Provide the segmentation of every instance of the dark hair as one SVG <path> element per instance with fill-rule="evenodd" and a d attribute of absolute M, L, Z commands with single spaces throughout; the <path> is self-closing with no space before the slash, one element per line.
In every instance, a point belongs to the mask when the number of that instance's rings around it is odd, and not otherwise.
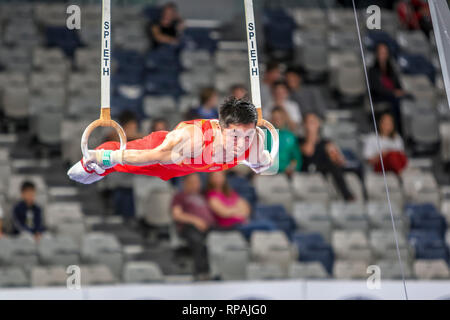
<path fill-rule="evenodd" d="M 282 80 L 279 80 L 275 82 L 272 87 L 274 89 L 278 86 L 283 86 L 287 89 L 289 89 L 288 85 L 287 85 L 286 81 Z"/>
<path fill-rule="evenodd" d="M 225 180 L 223 185 L 221 189 L 221 193 L 222 191 L 226 196 L 230 196 L 232 191 L 232 189 L 227 181 L 227 177 L 225 173 L 224 172 L 225 178 Z M 208 176 L 206 186 L 206 192 L 213 191 L 215 188 L 211 180 L 211 178 L 212 174 L 208 174 Z"/>
<path fill-rule="evenodd" d="M 278 106 L 275 106 L 272 110 L 271 112 L 272 114 L 276 112 L 280 112 L 285 113 L 285 111 L 282 107 Z"/>
<path fill-rule="evenodd" d="M 124 110 L 119 116 L 118 120 L 121 126 L 123 126 L 131 122 L 138 122 L 137 117 L 135 113 L 131 111 L 127 110 Z"/>
<path fill-rule="evenodd" d="M 276 69 L 279 69 L 280 68 L 280 64 L 276 61 L 271 61 L 267 63 L 266 66 L 265 72 L 270 72 Z"/>
<path fill-rule="evenodd" d="M 253 123 L 256 125 L 258 118 L 256 108 L 253 104 L 246 100 L 242 99 L 237 99 L 234 97 L 229 97 L 221 106 L 219 112 L 219 121 L 222 128 L 226 128 L 231 124 L 249 124 Z"/>
<path fill-rule="evenodd" d="M 165 124 L 168 128 L 168 121 L 166 119 L 162 118 L 155 118 L 152 122 L 151 128 L 151 132 L 154 132 L 155 130 L 156 123 L 161 122 L 165 123 Z"/>
<path fill-rule="evenodd" d="M 29 181 L 24 181 L 21 186 L 21 192 L 24 192 L 28 190 L 35 190 L 36 188 L 35 189 L 35 184 L 33 182 Z"/>
<path fill-rule="evenodd" d="M 376 56 L 375 60 L 374 67 L 381 70 L 381 65 L 380 67 L 379 61 L 377 56 L 377 52 L 380 46 L 384 46 L 387 48 L 389 57 L 388 58 L 386 62 L 386 71 L 389 76 L 394 74 L 395 72 L 394 68 L 391 61 L 391 49 L 387 43 L 383 42 L 380 42 L 376 44 L 375 50 Z"/>
<path fill-rule="evenodd" d="M 235 84 L 230 87 L 230 91 L 235 91 L 233 90 L 241 89 L 247 91 L 247 87 L 245 85 L 241 84 Z"/>
<path fill-rule="evenodd" d="M 296 67 L 290 66 L 292 67 L 288 67 L 285 72 L 286 74 L 289 73 L 294 73 L 300 77 L 302 77 L 303 69 L 302 71 L 300 67 Z"/>
<path fill-rule="evenodd" d="M 206 87 L 208 88 L 203 88 L 200 93 L 200 103 L 203 104 L 207 102 L 213 95 L 217 94 L 217 92 L 215 88 L 211 87 Z"/>

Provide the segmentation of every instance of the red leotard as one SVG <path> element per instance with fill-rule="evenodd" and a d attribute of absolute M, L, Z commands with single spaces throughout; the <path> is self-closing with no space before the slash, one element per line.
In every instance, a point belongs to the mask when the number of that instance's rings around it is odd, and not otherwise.
<path fill-rule="evenodd" d="M 214 163 L 211 161 L 213 152 L 213 145 L 214 139 L 211 120 L 198 120 L 184 121 L 177 125 L 177 129 L 181 124 L 193 124 L 201 127 L 203 135 L 203 153 L 187 163 L 175 164 L 155 164 L 143 166 L 127 165 L 117 165 L 105 171 L 101 176 L 105 176 L 113 172 L 122 172 L 159 177 L 164 180 L 168 180 L 172 178 L 187 175 L 196 172 L 210 172 L 226 170 L 235 166 L 238 164 L 238 159 L 235 158 L 232 162 L 224 163 Z M 162 143 L 169 131 L 157 131 L 141 139 L 134 140 L 127 143 L 126 149 L 143 150 L 154 149 Z M 115 150 L 120 149 L 120 142 L 105 142 L 95 149 Z M 240 160 L 248 159 L 249 154 L 249 150 L 247 150 Z"/>

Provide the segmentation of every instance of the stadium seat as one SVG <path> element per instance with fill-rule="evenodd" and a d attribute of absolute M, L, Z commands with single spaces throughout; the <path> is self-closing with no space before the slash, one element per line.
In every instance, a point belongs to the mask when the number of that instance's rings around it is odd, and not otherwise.
<path fill-rule="evenodd" d="M 156 263 L 152 262 L 128 262 L 124 267 L 123 275 L 123 279 L 125 283 L 148 283 L 159 282 L 163 281 L 164 277 L 160 268 Z"/>
<path fill-rule="evenodd" d="M 365 179 L 364 179 L 369 199 L 370 200 L 387 201 L 386 189 L 384 181 L 383 175 L 376 173 L 367 173 Z M 400 186 L 398 178 L 392 173 L 387 172 L 386 177 L 389 193 L 390 202 L 394 202 L 401 207 L 403 206 L 403 192 Z"/>
<path fill-rule="evenodd" d="M 118 278 L 113 274 L 108 266 L 101 264 L 96 264 L 92 265 L 81 265 L 80 267 L 82 275 L 81 278 L 81 286 L 88 285 L 105 285 L 112 284 L 116 283 Z"/>
<path fill-rule="evenodd" d="M 402 175 L 404 192 L 407 203 L 432 203 L 435 207 L 439 207 L 440 203 L 439 189 L 435 176 L 430 172 L 411 171 L 404 171 Z"/>
<path fill-rule="evenodd" d="M 336 259 L 351 260 L 362 260 L 369 261 L 372 257 L 372 255 L 369 244 L 366 234 L 362 231 L 334 231 L 332 235 L 332 239 L 331 243 L 335 253 Z"/>
<path fill-rule="evenodd" d="M 64 267 L 60 266 L 54 266 L 50 267 L 32 267 L 30 278 L 31 278 L 31 287 L 38 287 L 61 286 L 66 286 L 66 281 L 68 276 Z"/>
<path fill-rule="evenodd" d="M 336 279 L 365 279 L 368 277 L 367 268 L 369 264 L 365 261 L 353 261 L 339 260 L 335 262 L 333 270 L 333 274 Z"/>
<path fill-rule="evenodd" d="M 387 260 L 385 259 L 393 260 L 398 259 L 397 247 L 396 246 L 395 236 L 393 230 L 372 230 L 370 234 L 370 244 L 374 257 L 381 260 Z M 405 262 L 410 261 L 414 254 L 412 249 L 408 243 L 406 239 L 402 233 L 397 231 L 397 237 L 400 254 L 402 258 Z"/>
<path fill-rule="evenodd" d="M 327 202 L 329 199 L 329 187 L 326 181 L 322 175 L 318 173 L 313 174 L 303 173 L 295 173 L 292 180 L 294 195 L 297 200 L 318 201 L 322 201 Z"/>
<path fill-rule="evenodd" d="M 79 264 L 79 259 L 80 249 L 78 245 L 70 238 L 61 236 L 53 237 L 48 237 L 46 236 L 41 239 L 38 245 L 38 251 L 39 259 L 42 264 L 49 265 L 60 265 L 64 266 L 73 265 Z"/>
<path fill-rule="evenodd" d="M 123 260 L 122 249 L 115 235 L 98 232 L 92 232 L 85 235 L 82 240 L 81 253 L 82 260 L 91 264 L 103 264 L 108 266 L 117 278 L 122 272 L 122 266 Z"/>
<path fill-rule="evenodd" d="M 257 205 L 252 216 L 252 221 L 270 221 L 275 225 L 277 229 L 283 231 L 287 237 L 290 237 L 295 228 L 295 220 L 286 212 L 285 208 L 281 205 Z"/>
<path fill-rule="evenodd" d="M 444 217 L 440 213 L 436 207 L 431 203 L 423 203 L 421 204 L 409 204 L 405 205 L 405 215 L 410 219 L 410 225 L 411 229 L 420 230 L 425 230 L 434 231 L 442 236 L 444 235 L 447 225 Z"/>
<path fill-rule="evenodd" d="M 397 31 L 396 39 L 400 47 L 404 50 L 411 53 L 423 55 L 425 58 L 429 58 L 431 53 L 430 50 L 430 46 L 424 33 L 420 30 L 413 31 Z"/>
<path fill-rule="evenodd" d="M 246 241 L 240 233 L 236 232 L 211 232 L 207 238 L 208 257 L 210 268 L 210 272 L 213 277 L 218 277 L 223 280 L 244 280 L 246 277 L 246 267 L 249 261 L 249 249 Z"/>
<path fill-rule="evenodd" d="M 145 221 L 148 225 L 155 226 L 168 226 L 172 222 L 171 209 L 171 204 L 173 196 L 173 192 L 167 191 L 153 191 L 144 199 L 138 198 L 137 209 L 141 212 L 138 216 L 143 216 Z"/>
<path fill-rule="evenodd" d="M 25 267 L 30 267 L 38 264 L 38 258 L 36 244 L 34 240 L 31 235 L 23 234 L 18 237 L 13 238 L 11 242 L 11 258 L 10 263 L 12 266 Z"/>
<path fill-rule="evenodd" d="M 402 269 L 399 262 L 395 260 L 379 260 L 374 264 L 378 266 L 379 266 L 381 273 L 382 277 L 395 280 L 402 280 Z M 403 260 L 403 265 L 402 263 L 404 274 L 406 279 L 411 279 L 413 276 L 413 274 L 411 266 L 408 262 Z"/>
<path fill-rule="evenodd" d="M 246 272 L 247 276 L 247 280 L 267 280 L 282 279 L 286 277 L 282 269 L 279 265 L 275 264 L 256 263 L 252 262 L 247 265 Z"/>
<path fill-rule="evenodd" d="M 329 277 L 327 272 L 321 263 L 317 262 L 296 262 L 291 264 L 289 268 L 289 278 L 294 279 L 324 279 Z"/>
<path fill-rule="evenodd" d="M 417 260 L 414 264 L 414 272 L 417 278 L 421 280 L 433 280 L 444 279 L 448 280 L 450 276 L 449 268 L 447 264 L 444 260 L 431 260 L 433 261 L 425 260 Z"/>
<path fill-rule="evenodd" d="M 251 235 L 250 244 L 252 261 L 262 263 L 278 264 L 286 275 L 288 267 L 292 260 L 293 253 L 288 240 L 284 233 L 275 231 L 271 232 L 257 231 Z"/>
<path fill-rule="evenodd" d="M 285 175 L 278 174 L 269 176 L 259 175 L 255 176 L 254 180 L 254 184 L 257 195 L 260 202 L 267 205 L 272 204 L 279 204 L 283 205 L 288 212 L 291 212 L 292 208 L 293 195 L 290 186 L 288 179 Z"/>
<path fill-rule="evenodd" d="M 26 287 L 30 285 L 29 279 L 28 278 L 26 274 L 21 268 L 17 267 L 10 267 L 6 268 L 0 268 L 0 286 L 1 288 L 16 287 Z"/>
<path fill-rule="evenodd" d="M 326 31 L 328 27 L 328 23 L 325 11 L 321 9 L 317 9 L 315 8 L 311 9 L 301 8 L 296 8 L 291 11 L 292 16 L 297 26 L 302 29 L 306 29 L 311 31 L 315 31 L 319 29 Z"/>
<path fill-rule="evenodd" d="M 324 238 L 325 240 L 329 241 L 331 236 L 332 224 L 328 211 L 326 204 L 319 202 L 295 202 L 293 212 L 293 217 L 299 230 L 303 231 L 316 232 L 320 233 Z"/>
<path fill-rule="evenodd" d="M 301 262 L 320 262 L 328 273 L 331 274 L 332 272 L 334 257 L 333 248 L 327 243 L 325 241 L 321 235 L 317 233 L 303 232 L 298 232 L 293 235 L 292 239 L 293 243 L 298 250 L 298 260 Z"/>
<path fill-rule="evenodd" d="M 368 230 L 368 225 L 367 214 L 365 208 L 362 203 L 349 203 L 338 201 L 331 203 L 330 208 L 330 215 L 333 222 L 334 226 L 340 229 L 349 230 Z"/>
<path fill-rule="evenodd" d="M 392 224 L 391 211 L 389 207 L 388 203 L 381 201 L 369 201 L 367 204 L 367 212 L 370 225 L 371 229 L 375 229 L 392 230 Z M 396 228 L 400 231 L 406 231 L 408 224 L 404 221 L 402 211 L 396 202 L 391 202 L 392 215 L 393 215 Z"/>

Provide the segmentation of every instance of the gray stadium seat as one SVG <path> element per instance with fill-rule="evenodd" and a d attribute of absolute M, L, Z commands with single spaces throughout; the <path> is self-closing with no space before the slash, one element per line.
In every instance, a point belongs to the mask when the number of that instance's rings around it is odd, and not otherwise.
<path fill-rule="evenodd" d="M 30 285 L 28 278 L 26 274 L 21 268 L 17 267 L 9 267 L 7 268 L 0 268 L 0 287 L 2 288 L 13 287 L 26 287 Z"/>
<path fill-rule="evenodd" d="M 54 266 L 50 267 L 32 267 L 30 278 L 31 278 L 31 287 L 38 287 L 61 286 L 66 286 L 66 283 L 68 276 L 64 267 L 60 266 Z"/>
<path fill-rule="evenodd" d="M 338 260 L 334 262 L 333 270 L 333 274 L 336 279 L 366 279 L 369 275 L 367 272 L 367 268 L 370 264 L 365 261 L 356 261 Z"/>
<path fill-rule="evenodd" d="M 41 264 L 66 266 L 71 265 L 75 265 L 79 263 L 79 259 L 80 249 L 76 243 L 69 237 L 58 236 L 56 237 L 43 237 L 40 241 L 38 245 L 38 253 Z"/>
<path fill-rule="evenodd" d="M 328 202 L 330 197 L 330 188 L 322 174 L 317 173 L 313 174 L 307 173 L 295 173 L 292 182 L 293 186 L 293 190 L 295 198 L 299 200 L 312 201 L 319 201 Z"/>
<path fill-rule="evenodd" d="M 7 117 L 14 119 L 23 119 L 29 117 L 29 111 L 30 93 L 28 87 L 13 87 L 9 86 L 4 88 L 2 105 L 4 113 Z"/>
<path fill-rule="evenodd" d="M 173 192 L 167 191 L 153 191 L 144 199 L 138 198 L 139 203 L 141 204 L 137 204 L 138 210 L 142 210 L 141 214 L 146 222 L 150 225 L 155 226 L 165 226 L 169 225 L 172 221 L 171 210 L 171 205 L 172 199 L 174 195 Z"/>
<path fill-rule="evenodd" d="M 254 181 L 254 185 L 260 201 L 264 204 L 280 204 L 284 206 L 288 212 L 291 212 L 292 208 L 293 195 L 290 186 L 288 179 L 285 175 L 278 174 L 269 176 L 259 175 L 255 176 Z"/>
<path fill-rule="evenodd" d="M 291 264 L 289 268 L 289 278 L 294 279 L 323 279 L 328 278 L 328 274 L 320 262 L 296 262 Z"/>
<path fill-rule="evenodd" d="M 429 172 L 423 172 L 412 170 L 405 170 L 402 175 L 404 192 L 406 199 L 409 203 L 421 203 L 426 202 L 433 203 L 438 209 L 440 205 L 440 200 L 439 189 L 438 185 L 433 173 Z"/>
<path fill-rule="evenodd" d="M 210 272 L 213 277 L 218 276 L 223 280 L 243 280 L 246 276 L 246 269 L 249 259 L 249 252 L 247 243 L 243 237 L 239 232 L 213 232 L 208 235 L 207 239 L 208 257 L 210 268 Z"/>
<path fill-rule="evenodd" d="M 440 280 L 449 279 L 450 275 L 449 268 L 445 260 L 439 259 L 441 260 L 423 260 L 422 259 L 414 261 L 414 273 L 416 277 L 420 280 L 435 280 L 433 279 Z"/>
<path fill-rule="evenodd" d="M 164 280 L 164 276 L 160 268 L 156 263 L 150 262 L 130 262 L 124 265 L 123 278 L 124 282 L 129 283 L 144 283 L 161 282 Z"/>
<path fill-rule="evenodd" d="M 98 71 L 99 67 L 100 57 L 100 53 L 102 53 L 95 48 L 80 48 L 75 51 L 74 62 L 74 66 L 75 66 L 77 70 L 90 71 L 95 72 L 93 71 Z"/>
<path fill-rule="evenodd" d="M 433 101 L 436 97 L 436 91 L 428 77 L 424 75 L 403 75 L 400 77 L 400 81 L 404 90 L 412 94 L 417 100 L 422 101 Z"/>
<path fill-rule="evenodd" d="M 112 273 L 110 268 L 103 264 L 96 264 L 92 265 L 80 265 L 81 275 L 81 286 L 88 285 L 105 285 L 112 284 L 116 283 L 118 278 Z"/>
<path fill-rule="evenodd" d="M 64 74 L 68 69 L 70 65 L 63 52 L 60 48 L 36 48 L 33 52 L 33 57 L 32 61 L 33 63 L 33 67 L 37 70 L 51 70 L 52 72 L 56 72 Z"/>
<path fill-rule="evenodd" d="M 274 232 L 256 231 L 251 234 L 250 244 L 252 261 L 263 263 L 278 264 L 286 275 L 288 267 L 292 261 L 293 255 L 293 251 L 286 236 L 283 232 Z"/>
<path fill-rule="evenodd" d="M 2 237 L 0 240 L 0 265 L 4 266 L 10 264 L 13 248 L 12 239 L 8 237 Z"/>
<path fill-rule="evenodd" d="M 325 11 L 321 9 L 313 8 L 309 9 L 300 8 L 296 9 L 293 9 L 291 13 L 298 27 L 309 30 L 314 31 L 320 29 L 325 31 L 328 27 L 328 22 Z"/>
<path fill-rule="evenodd" d="M 10 264 L 14 266 L 27 267 L 27 268 L 38 264 L 38 260 L 36 244 L 34 240 L 31 235 L 26 234 L 22 234 L 18 237 L 12 239 L 11 246 L 12 250 L 11 253 L 11 257 Z"/>
<path fill-rule="evenodd" d="M 367 237 L 363 231 L 358 231 L 354 230 L 352 231 L 334 231 L 332 235 L 332 245 L 337 259 L 350 260 L 361 260 L 368 261 L 371 259 L 372 255 Z"/>
<path fill-rule="evenodd" d="M 282 269 L 279 265 L 274 264 L 254 263 L 253 262 L 248 264 L 246 270 L 247 276 L 247 280 L 265 280 L 282 279 L 286 277 Z"/>
<path fill-rule="evenodd" d="M 373 230 L 370 234 L 370 243 L 373 253 L 373 255 L 379 259 L 387 259 L 394 260 L 398 257 L 395 239 L 394 235 L 393 230 Z M 413 256 L 413 250 L 402 233 L 397 232 L 397 238 L 400 252 L 402 259 L 406 262 L 410 260 Z"/>
<path fill-rule="evenodd" d="M 115 235 L 98 232 L 93 232 L 85 235 L 82 240 L 81 251 L 81 256 L 83 261 L 94 265 L 94 263 L 107 265 L 117 278 L 122 272 L 122 266 L 123 260 L 122 249 Z"/>
<path fill-rule="evenodd" d="M 441 122 L 439 125 L 439 130 L 441 145 L 441 153 L 440 151 L 441 156 L 441 160 L 445 162 L 445 163 L 449 163 L 450 161 L 450 122 Z"/>
<path fill-rule="evenodd" d="M 332 224 L 331 219 L 328 213 L 328 209 L 326 204 L 322 202 L 308 202 L 295 202 L 293 210 L 293 217 L 295 220 L 296 224 L 300 230 L 318 232 L 329 242 L 331 235 Z"/>
<path fill-rule="evenodd" d="M 392 230 L 392 223 L 390 211 L 388 203 L 384 201 L 369 201 L 367 204 L 367 210 L 369 222 L 371 228 L 376 229 Z M 394 222 L 397 229 L 401 231 L 406 231 L 407 227 L 408 227 L 406 221 L 404 221 L 402 213 L 402 209 L 395 202 L 391 202 L 392 213 L 394 217 Z"/>
<path fill-rule="evenodd" d="M 366 214 L 366 210 L 362 203 L 353 202 L 349 203 L 337 201 L 338 202 L 332 202 L 330 206 L 330 215 L 335 226 L 340 229 L 351 230 L 368 230 L 368 222 Z"/>
<path fill-rule="evenodd" d="M 32 67 L 30 51 L 28 50 L 17 47 L 8 48 L 4 47 L 0 47 L 0 64 L 5 65 L 6 70 L 16 72 L 24 72 L 28 73 Z"/>
<path fill-rule="evenodd" d="M 382 174 L 374 173 L 373 172 L 366 174 L 365 181 L 366 187 L 368 194 L 369 200 L 374 200 L 387 201 L 386 189 L 385 186 L 384 179 Z M 403 207 L 403 191 L 395 174 L 387 172 L 386 177 L 389 193 L 390 200 L 397 203 L 401 207 Z"/>
<path fill-rule="evenodd" d="M 171 96 L 146 96 L 144 99 L 144 110 L 146 115 L 150 117 L 160 117 L 165 115 L 171 112 L 176 112 L 176 104 L 174 100 Z"/>
<path fill-rule="evenodd" d="M 60 144 L 62 140 L 61 137 L 61 123 L 63 118 L 63 114 L 58 112 L 42 112 L 36 116 L 36 132 L 39 142 L 50 145 L 55 145 Z"/>
<path fill-rule="evenodd" d="M 387 279 L 398 280 L 402 280 L 402 269 L 398 260 L 380 260 L 375 263 L 375 265 L 379 266 L 381 273 L 381 277 Z M 406 279 L 409 279 L 413 277 L 411 266 L 407 261 L 403 261 L 403 268 L 404 274 Z"/>

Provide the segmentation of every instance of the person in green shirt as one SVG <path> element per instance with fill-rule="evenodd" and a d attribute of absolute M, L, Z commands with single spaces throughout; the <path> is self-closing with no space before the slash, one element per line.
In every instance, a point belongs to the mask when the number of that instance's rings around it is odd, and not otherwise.
<path fill-rule="evenodd" d="M 278 166 L 278 173 L 286 173 L 289 177 L 296 171 L 300 171 L 302 164 L 302 157 L 297 138 L 293 132 L 288 129 L 287 124 L 287 119 L 288 115 L 286 114 L 285 110 L 279 107 L 274 107 L 271 113 L 271 122 L 279 131 L 279 150 L 278 157 L 275 161 L 279 162 L 274 164 Z M 272 141 L 271 139 L 271 135 L 267 135 L 267 146 L 268 150 L 271 150 Z"/>

